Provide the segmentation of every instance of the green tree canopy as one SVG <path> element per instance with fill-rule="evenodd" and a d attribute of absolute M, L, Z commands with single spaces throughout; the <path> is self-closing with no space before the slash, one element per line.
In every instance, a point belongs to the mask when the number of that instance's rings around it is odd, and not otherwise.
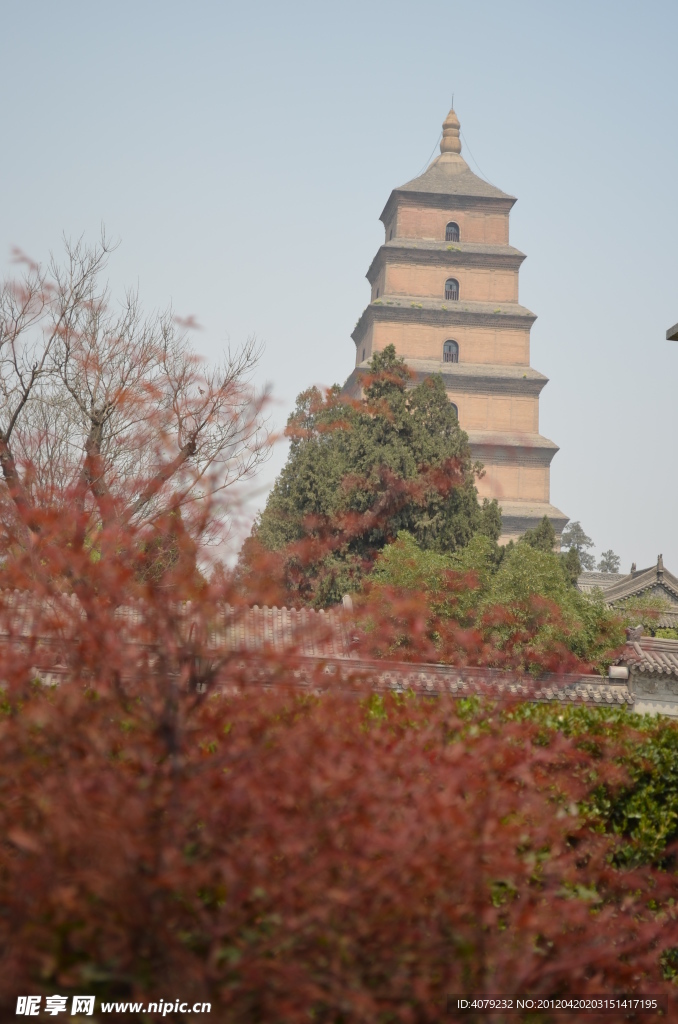
<path fill-rule="evenodd" d="M 552 524 L 546 514 L 536 527 L 526 531 L 521 540 L 535 550 L 552 553 L 556 545 L 556 534 Z M 560 553 L 559 557 L 563 571 L 570 584 L 575 585 L 582 570 L 582 567 L 576 547 L 571 547 L 565 552 Z M 509 553 L 513 546 L 511 542 L 506 547 L 505 555 Z"/>
<path fill-rule="evenodd" d="M 614 553 L 613 549 L 609 549 L 603 552 L 597 567 L 600 572 L 618 573 L 620 568 L 620 557 Z"/>
<path fill-rule="evenodd" d="M 527 544 L 535 549 L 549 552 L 553 551 L 556 541 L 556 536 L 554 528 L 547 516 L 545 515 L 540 522 L 537 527 L 526 531 L 522 538 Z"/>
<path fill-rule="evenodd" d="M 286 552 L 285 583 L 291 599 L 320 606 L 337 602 L 345 592 L 357 589 L 380 549 L 404 529 L 426 550 L 452 552 L 464 547 L 476 532 L 497 540 L 501 529 L 501 516 L 496 502 L 479 503 L 475 483 L 480 467 L 472 463 L 467 435 L 461 430 L 439 374 L 412 387 L 410 372 L 391 346 L 373 356 L 362 399 L 351 401 L 336 386 L 324 395 L 315 387 L 301 393 L 286 427 L 291 446 L 288 459 L 243 550 L 243 564 L 252 566 L 257 551 Z"/>
<path fill-rule="evenodd" d="M 666 857 L 666 847 L 678 839 L 678 722 L 663 716 L 633 714 L 629 722 L 629 708 L 608 708 L 577 705 L 559 706 L 532 703 L 521 705 L 506 718 L 537 721 L 546 726 L 541 742 L 550 742 L 549 734 L 561 733 L 594 750 L 602 739 L 620 744 L 621 763 L 625 772 L 617 786 L 596 785 L 581 806 L 582 811 L 596 821 L 598 827 L 618 837 L 615 861 L 618 865 L 657 862 L 667 866 L 676 861 L 673 849 Z"/>
<path fill-rule="evenodd" d="M 499 664 L 508 651 L 514 652 L 521 666 L 548 666 L 551 653 L 568 652 L 581 662 L 602 667 L 612 653 L 624 640 L 624 625 L 620 616 L 606 607 L 601 595 L 586 596 L 572 586 L 565 559 L 522 538 L 518 543 L 501 548 L 490 538 L 476 534 L 466 547 L 450 554 L 423 551 L 412 536 L 404 532 L 381 552 L 369 580 L 373 586 L 389 588 L 399 593 L 426 593 L 434 619 L 455 621 L 463 629 L 476 629 L 488 651 L 495 651 Z M 404 636 L 399 643 L 408 643 Z"/>
<path fill-rule="evenodd" d="M 564 530 L 562 536 L 561 544 L 564 549 L 576 550 L 582 569 L 589 571 L 595 570 L 596 566 L 595 559 L 589 549 L 594 548 L 594 542 L 584 531 L 579 521 L 572 521 Z"/>
<path fill-rule="evenodd" d="M 574 548 L 570 548 L 565 552 L 560 554 L 561 563 L 568 579 L 573 586 L 576 585 L 578 578 L 582 571 L 582 567 L 577 550 Z"/>

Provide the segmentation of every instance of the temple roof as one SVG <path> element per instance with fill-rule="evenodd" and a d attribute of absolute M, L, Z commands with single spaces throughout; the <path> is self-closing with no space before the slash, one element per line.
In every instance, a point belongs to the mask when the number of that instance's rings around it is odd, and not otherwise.
<path fill-rule="evenodd" d="M 345 609 L 338 605 L 323 611 L 317 611 L 307 608 L 268 607 L 234 608 L 226 605 L 211 634 L 210 639 L 213 646 L 218 647 L 224 643 L 230 650 L 259 651 L 265 647 L 272 651 L 295 653 L 306 657 L 355 658 L 355 652 Z"/>
<path fill-rule="evenodd" d="M 582 573 L 578 579 L 577 586 L 580 591 L 589 593 L 598 587 L 602 592 L 606 604 L 613 605 L 630 597 L 664 597 L 672 606 L 660 614 L 655 624 L 659 628 L 676 626 L 678 622 L 678 578 L 664 568 L 663 557 L 659 555 L 656 565 L 626 574 L 593 572 Z"/>
<path fill-rule="evenodd" d="M 578 589 L 586 593 L 598 587 L 604 592 L 606 601 L 621 600 L 630 596 L 635 596 L 654 588 L 661 587 L 678 602 L 678 578 L 665 568 L 662 555 L 659 555 L 656 564 L 644 569 L 636 570 L 634 566 L 629 574 L 588 571 L 580 575 L 577 582 Z"/>
<path fill-rule="evenodd" d="M 581 593 L 589 593 L 596 589 L 604 590 L 613 585 L 627 579 L 627 574 L 620 573 L 592 571 L 584 571 L 579 576 L 577 582 L 577 587 Z"/>
<path fill-rule="evenodd" d="M 394 193 L 428 193 L 459 196 L 492 198 L 515 201 L 515 197 L 510 196 L 473 173 L 466 162 L 461 156 L 461 143 L 459 138 L 460 124 L 455 111 L 451 109 L 443 124 L 443 135 L 440 145 L 441 153 L 430 165 L 424 173 L 396 189 Z"/>
<path fill-rule="evenodd" d="M 611 585 L 604 588 L 605 602 L 619 601 L 632 596 L 637 596 L 652 590 L 660 589 L 664 591 L 669 598 L 678 603 L 678 579 L 670 572 L 664 568 L 662 555 L 659 555 L 656 565 L 630 573 Z"/>
<path fill-rule="evenodd" d="M 629 640 L 623 653 L 616 663 L 628 666 L 632 674 L 666 676 L 678 678 L 678 640 L 646 637 Z"/>

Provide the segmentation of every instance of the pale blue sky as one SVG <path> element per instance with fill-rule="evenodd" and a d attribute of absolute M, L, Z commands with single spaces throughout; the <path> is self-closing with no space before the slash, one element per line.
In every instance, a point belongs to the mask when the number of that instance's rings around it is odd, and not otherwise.
<path fill-rule="evenodd" d="M 370 295 L 364 274 L 383 236 L 378 216 L 392 188 L 420 173 L 432 152 L 453 90 L 471 167 L 519 199 L 511 215 L 511 242 L 528 255 L 521 271 L 521 301 L 539 315 L 533 331 L 532 364 L 551 379 L 541 397 L 541 430 L 561 447 L 552 464 L 552 501 L 590 532 L 600 549 L 614 547 L 624 566 L 651 564 L 661 550 L 669 567 L 678 572 L 678 480 L 674 456 L 678 431 L 678 344 L 664 341 L 666 328 L 678 320 L 678 77 L 675 60 L 678 4 L 661 0 L 528 0 L 308 2 L 93 2 L 1 0 L 0 63 L 4 101 L 0 257 L 4 266 L 13 244 L 43 259 L 64 233 L 96 238 L 101 223 L 123 242 L 110 267 L 114 288 L 138 283 L 146 303 L 196 315 L 206 328 L 196 340 L 208 357 L 254 333 L 266 343 L 260 378 L 274 384 L 277 422 L 283 423 L 297 392 L 312 383 L 343 382 L 354 364 L 351 331 Z"/>

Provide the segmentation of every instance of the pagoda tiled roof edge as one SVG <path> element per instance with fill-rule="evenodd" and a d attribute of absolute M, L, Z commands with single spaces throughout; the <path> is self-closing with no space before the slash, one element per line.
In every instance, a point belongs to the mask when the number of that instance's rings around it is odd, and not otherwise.
<path fill-rule="evenodd" d="M 417 192 L 399 188 L 392 190 L 378 219 L 387 227 L 396 205 L 422 206 L 426 207 L 447 210 L 479 209 L 503 210 L 510 211 L 517 201 L 515 197 L 507 195 L 497 196 L 474 196 L 451 193 Z"/>
<path fill-rule="evenodd" d="M 474 173 L 462 157 L 452 158 L 437 157 L 424 172 L 393 190 L 396 193 L 403 193 L 471 198 L 484 198 L 516 201 L 515 197 L 506 193 Z"/>
<path fill-rule="evenodd" d="M 390 252 L 401 249 L 417 252 L 452 252 L 485 255 L 502 255 L 526 258 L 526 254 L 510 244 L 499 244 L 480 242 L 470 242 L 462 240 L 455 242 L 440 239 L 403 236 L 397 236 L 381 244 L 380 248 Z"/>
<path fill-rule="evenodd" d="M 487 246 L 437 243 L 414 245 L 396 245 L 395 240 L 381 246 L 375 255 L 365 275 L 370 284 L 383 264 L 392 263 L 446 265 L 451 268 L 469 266 L 492 268 L 519 267 L 525 259 L 526 255 L 508 246 Z"/>
<path fill-rule="evenodd" d="M 351 335 L 355 343 L 359 344 L 363 334 L 371 321 L 403 321 L 446 326 L 465 325 L 483 327 L 526 330 L 530 328 L 537 318 L 530 310 L 516 303 L 483 303 L 464 300 L 455 301 L 415 296 L 388 297 L 370 302 L 363 311 Z"/>
<path fill-rule="evenodd" d="M 480 446 L 501 448 L 506 445 L 519 446 L 523 448 L 545 449 L 556 453 L 560 448 L 553 441 L 538 433 L 532 433 L 512 431 L 501 432 L 477 430 L 467 430 L 471 443 Z"/>
<path fill-rule="evenodd" d="M 542 388 L 548 381 L 547 377 L 529 365 L 519 364 L 481 363 L 458 362 L 454 363 L 437 360 L 404 357 L 408 365 L 412 370 L 429 374 L 440 373 L 444 376 L 448 375 L 452 378 L 464 378 L 468 377 L 522 381 L 540 384 Z"/>
<path fill-rule="evenodd" d="M 498 499 L 502 514 L 502 520 L 527 518 L 540 520 L 546 515 L 549 519 L 566 524 L 570 518 L 549 502 L 506 500 Z"/>

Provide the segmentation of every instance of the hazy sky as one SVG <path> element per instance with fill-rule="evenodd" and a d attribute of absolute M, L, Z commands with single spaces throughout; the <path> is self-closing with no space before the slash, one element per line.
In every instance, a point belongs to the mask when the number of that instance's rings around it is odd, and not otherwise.
<path fill-rule="evenodd" d="M 13 244 L 42 260 L 65 234 L 96 239 L 101 225 L 122 241 L 109 270 L 114 290 L 136 283 L 148 307 L 172 305 L 206 325 L 196 341 L 208 358 L 255 333 L 266 345 L 259 376 L 274 386 L 276 420 L 282 425 L 297 393 L 312 383 L 343 382 L 354 364 L 351 331 L 370 295 L 364 274 L 384 235 L 378 217 L 391 190 L 425 169 L 453 94 L 471 168 L 519 199 L 511 215 L 511 242 L 528 255 L 521 271 L 521 302 L 539 315 L 532 332 L 532 365 L 551 379 L 541 396 L 541 431 L 561 447 L 552 464 L 551 501 L 587 529 L 600 550 L 611 547 L 622 556 L 622 568 L 650 565 L 661 550 L 669 568 L 678 573 L 678 479 L 675 456 L 678 433 L 678 344 L 665 341 L 666 328 L 678 321 L 678 78 L 675 59 L 678 5 L 674 0 L 533 0 L 280 2 L 225 2 L 0 0 L 0 71 L 4 98 L 0 254 L 4 270 Z"/>

